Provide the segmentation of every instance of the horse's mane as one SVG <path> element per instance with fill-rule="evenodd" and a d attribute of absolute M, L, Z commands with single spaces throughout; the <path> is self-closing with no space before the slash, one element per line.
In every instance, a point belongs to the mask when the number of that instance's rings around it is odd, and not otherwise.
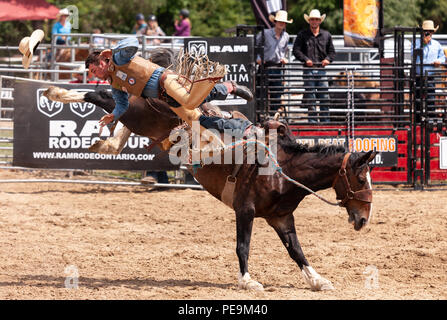
<path fill-rule="evenodd" d="M 341 146 L 329 145 L 323 145 L 319 144 L 312 146 L 307 145 L 309 144 L 300 144 L 293 140 L 289 139 L 278 139 L 278 142 L 281 148 L 287 153 L 297 154 L 300 153 L 317 153 L 323 156 L 334 155 L 340 153 L 345 153 L 346 151 L 345 147 Z"/>

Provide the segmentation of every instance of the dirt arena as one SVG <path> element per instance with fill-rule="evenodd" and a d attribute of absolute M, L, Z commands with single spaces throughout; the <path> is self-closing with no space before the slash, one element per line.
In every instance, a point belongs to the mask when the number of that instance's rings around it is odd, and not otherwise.
<path fill-rule="evenodd" d="M 251 292 L 237 289 L 238 262 L 235 251 L 235 217 L 231 210 L 204 191 L 186 190 L 156 191 L 140 187 L 106 186 L 52 183 L 0 184 L 0 299 L 447 299 L 447 190 L 425 192 L 403 191 L 381 191 L 379 186 L 374 192 L 374 214 L 371 224 L 358 233 L 347 221 L 348 216 L 344 209 L 332 207 L 309 195 L 295 212 L 295 221 L 299 238 L 308 260 L 317 272 L 332 281 L 337 290 L 324 292 L 310 292 L 297 266 L 289 256 L 276 234 L 263 219 L 255 219 L 249 263 L 251 277 L 264 285 L 265 292 Z M 49 175 L 65 178 L 63 173 L 54 174 L 5 170 L 0 170 L 0 179 L 43 178 Z M 74 265 L 79 271 L 78 289 L 65 289 L 65 268 Z M 370 265 L 378 269 L 378 288 L 367 289 L 365 272 Z M 323 195 L 334 199 L 334 191 L 326 190 Z M 74 177 L 78 179 L 97 179 L 97 177 Z"/>

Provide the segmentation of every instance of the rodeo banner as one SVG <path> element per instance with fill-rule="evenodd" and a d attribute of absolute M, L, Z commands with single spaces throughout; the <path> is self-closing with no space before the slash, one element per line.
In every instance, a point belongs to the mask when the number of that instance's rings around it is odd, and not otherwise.
<path fill-rule="evenodd" d="M 296 143 L 306 144 L 310 146 L 318 144 L 343 146 L 348 150 L 353 150 L 353 152 L 368 152 L 372 150 L 377 152 L 375 159 L 370 164 L 376 167 L 393 167 L 398 165 L 398 141 L 397 136 L 355 136 L 354 139 L 349 139 L 349 147 L 347 142 L 348 138 L 341 136 L 301 136 L 296 138 Z"/>
<path fill-rule="evenodd" d="M 195 38 L 185 39 L 184 49 L 191 54 L 207 54 L 210 60 L 218 62 L 225 66 L 227 74 L 221 81 L 234 81 L 249 88 L 254 92 L 254 55 L 253 38 L 240 37 L 226 38 L 217 38 Z M 255 100 L 249 101 L 231 95 L 225 100 L 217 100 L 210 102 L 218 106 L 224 111 L 231 111 L 236 110 L 243 113 L 247 118 L 253 122 L 255 121 Z"/>
<path fill-rule="evenodd" d="M 381 4 L 381 0 L 364 0 L 360 1 L 356 0 L 344 0 L 343 5 L 343 17 L 344 39 L 344 45 L 354 47 L 372 47 L 378 45 L 377 36 L 378 38 L 379 22 L 379 17 Z"/>
<path fill-rule="evenodd" d="M 73 103 L 66 104 L 49 100 L 42 94 L 49 86 L 54 85 L 68 89 L 75 89 L 80 92 L 93 91 L 101 89 L 109 89 L 108 85 L 99 86 L 84 84 L 65 84 L 23 80 L 16 80 L 14 87 L 14 134 L 13 165 L 37 168 L 97 169 L 118 170 L 174 170 L 179 168 L 171 164 L 167 153 L 162 153 L 158 147 L 154 147 L 149 153 L 144 146 L 149 145 L 150 139 L 132 134 L 122 152 L 118 155 L 108 155 L 91 152 L 87 149 L 99 138 L 99 120 L 106 112 L 101 108 L 87 102 Z M 105 126 L 100 139 L 106 139 L 111 134 Z M 114 132 L 116 132 L 122 127 L 120 122 Z"/>

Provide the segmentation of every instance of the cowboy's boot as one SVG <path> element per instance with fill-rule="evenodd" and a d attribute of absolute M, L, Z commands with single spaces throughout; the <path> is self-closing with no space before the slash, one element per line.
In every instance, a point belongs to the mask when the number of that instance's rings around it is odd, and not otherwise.
<path fill-rule="evenodd" d="M 248 101 L 250 101 L 253 99 L 253 95 L 251 91 L 245 86 L 237 84 L 235 81 L 230 81 L 230 82 L 233 86 L 233 90 L 229 93 L 238 96 Z"/>

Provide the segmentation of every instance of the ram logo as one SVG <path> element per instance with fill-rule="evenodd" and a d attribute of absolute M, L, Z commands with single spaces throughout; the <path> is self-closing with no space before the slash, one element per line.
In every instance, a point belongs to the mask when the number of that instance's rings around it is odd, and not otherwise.
<path fill-rule="evenodd" d="M 43 92 L 47 90 L 47 88 L 41 88 L 43 89 L 39 89 L 36 91 L 37 97 L 37 107 L 39 111 L 50 118 L 56 115 L 62 111 L 63 109 L 64 104 L 61 102 L 54 101 L 50 101 L 48 98 L 43 95 Z"/>
<path fill-rule="evenodd" d="M 74 102 L 70 103 L 70 110 L 75 114 L 83 118 L 84 118 L 91 114 L 95 111 L 96 107 L 96 105 L 91 103 L 85 102 Z M 90 92 L 95 90 L 93 90 L 87 89 L 81 90 L 83 89 L 77 91 L 82 92 Z"/>
<path fill-rule="evenodd" d="M 207 41 L 197 40 L 199 41 L 190 41 L 188 44 L 188 50 L 190 55 L 195 56 L 206 55 L 208 52 L 208 45 Z"/>

